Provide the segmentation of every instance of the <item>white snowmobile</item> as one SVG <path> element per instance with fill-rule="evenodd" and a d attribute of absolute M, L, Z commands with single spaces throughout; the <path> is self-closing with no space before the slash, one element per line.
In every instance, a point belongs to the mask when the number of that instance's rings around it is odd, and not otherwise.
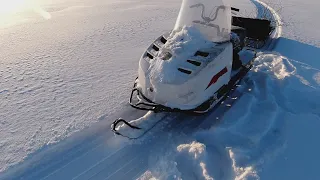
<path fill-rule="evenodd" d="M 255 50 L 263 46 L 273 29 L 269 20 L 255 19 L 232 16 L 232 11 L 239 11 L 239 9 L 233 8 L 226 4 L 224 0 L 183 0 L 179 15 L 176 22 L 174 29 L 170 32 L 160 36 L 147 48 L 140 59 L 139 64 L 138 76 L 134 83 L 129 102 L 132 107 L 141 110 L 148 110 L 156 112 L 174 112 L 205 113 L 215 106 L 219 104 L 247 73 L 250 69 L 255 58 Z M 117 134 L 121 134 L 117 132 L 116 128 L 119 123 L 123 122 L 132 128 L 139 129 L 122 119 L 117 119 L 112 126 L 112 130 Z"/>

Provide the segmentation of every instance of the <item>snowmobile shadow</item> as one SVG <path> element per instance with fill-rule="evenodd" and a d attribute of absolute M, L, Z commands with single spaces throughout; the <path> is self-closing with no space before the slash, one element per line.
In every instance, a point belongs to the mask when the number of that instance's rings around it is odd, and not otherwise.
<path fill-rule="evenodd" d="M 83 155 L 88 152 L 93 151 L 98 147 L 102 145 L 107 147 L 103 153 L 111 154 L 120 149 L 126 144 L 126 141 L 118 141 L 115 137 L 111 131 L 109 131 L 110 127 L 110 121 L 107 119 L 113 119 L 119 116 L 119 112 L 113 115 L 105 114 L 98 118 L 98 122 L 87 128 L 75 133 L 71 136 L 63 140 L 56 144 L 49 144 L 43 147 L 35 152 L 31 154 L 21 163 L 12 167 L 7 171 L 3 174 L 0 175 L 0 179 L 8 177 L 11 179 L 19 179 L 21 176 L 25 179 L 42 179 L 48 176 L 66 165 L 71 164 L 77 160 L 76 156 Z M 144 112 L 136 111 L 131 108 L 127 108 L 120 113 L 121 116 L 125 118 L 136 118 L 141 116 Z M 66 177 L 62 178 L 65 179 Z"/>

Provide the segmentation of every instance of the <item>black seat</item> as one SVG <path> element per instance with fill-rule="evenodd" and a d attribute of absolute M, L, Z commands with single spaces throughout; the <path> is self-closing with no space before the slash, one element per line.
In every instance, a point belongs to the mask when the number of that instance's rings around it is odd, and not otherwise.
<path fill-rule="evenodd" d="M 241 27 L 245 29 L 246 29 L 246 37 L 253 39 L 260 40 L 266 40 L 268 37 L 272 29 L 271 26 L 271 21 L 263 19 L 258 19 L 248 18 L 233 16 L 232 19 L 232 25 L 235 26 Z"/>

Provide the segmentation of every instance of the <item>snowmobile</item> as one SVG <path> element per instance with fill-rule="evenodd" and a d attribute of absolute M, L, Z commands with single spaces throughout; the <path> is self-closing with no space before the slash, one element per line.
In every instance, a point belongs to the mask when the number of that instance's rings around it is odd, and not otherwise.
<path fill-rule="evenodd" d="M 129 103 L 132 107 L 137 109 L 157 112 L 181 112 L 202 114 L 207 112 L 211 109 L 219 104 L 247 73 L 251 69 L 253 62 L 256 57 L 256 49 L 261 48 L 268 39 L 273 29 L 270 20 L 239 17 L 231 14 L 236 14 L 239 10 L 228 5 L 222 0 L 183 0 L 182 4 L 174 29 L 170 32 L 163 34 L 151 43 L 142 55 L 139 62 L 138 76 L 135 80 L 130 97 Z M 112 130 L 118 135 L 116 128 L 119 123 L 124 123 L 130 127 L 135 129 L 139 129 L 139 127 L 134 126 L 120 118 L 115 121 L 112 125 Z"/>

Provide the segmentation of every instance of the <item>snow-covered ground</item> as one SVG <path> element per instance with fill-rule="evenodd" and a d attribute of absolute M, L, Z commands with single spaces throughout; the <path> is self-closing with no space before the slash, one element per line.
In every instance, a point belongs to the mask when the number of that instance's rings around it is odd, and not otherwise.
<path fill-rule="evenodd" d="M 1 20 L 0 35 L 0 151 L 0 168 L 2 172 L 10 166 L 18 163 L 28 156 L 27 160 L 6 173 L 0 174 L 0 178 L 19 178 L 23 176 L 28 179 L 124 179 L 135 177 L 142 179 L 158 178 L 163 179 L 319 179 L 318 168 L 320 144 L 318 140 L 320 120 L 320 63 L 317 57 L 320 53 L 320 35 L 317 31 L 320 27 L 320 22 L 316 20 L 319 1 L 303 2 L 296 0 L 268 1 L 273 8 L 283 7 L 279 13 L 284 22 L 282 34 L 272 52 L 261 53 L 252 71 L 239 89 L 221 110 L 204 117 L 197 117 L 192 120 L 202 120 L 201 130 L 188 129 L 188 125 L 194 123 L 186 116 L 179 116 L 181 121 L 174 127 L 167 128 L 177 130 L 165 135 L 155 134 L 151 139 L 157 143 L 149 142 L 142 144 L 128 144 L 113 137 L 109 129 L 110 122 L 120 115 L 125 118 L 133 119 L 140 116 L 127 106 L 127 100 L 132 83 L 136 75 L 137 62 L 145 47 L 156 37 L 172 28 L 179 9 L 181 1 L 116 1 L 62 0 L 51 2 L 42 2 L 24 16 L 17 16 L 13 25 Z M 256 1 L 241 0 L 234 3 L 236 7 L 247 10 L 243 14 L 252 15 Z M 44 145 L 62 141 L 51 148 Z M 73 137 L 64 139 L 73 133 Z"/>
<path fill-rule="evenodd" d="M 80 0 L 63 0 L 57 1 L 39 2 L 43 10 L 50 14 L 50 19 L 45 19 L 37 13 L 27 11 L 15 15 L 17 24 L 11 24 L 5 23 L 6 18 L 2 13 L 0 32 L 0 96 L 1 100 L 0 107 L 0 171 L 4 170 L 9 166 L 20 162 L 29 154 L 47 144 L 54 143 L 98 121 L 112 119 L 116 116 L 110 116 L 127 108 L 127 99 L 133 81 L 137 74 L 137 60 L 148 43 L 161 33 L 168 31 L 173 25 L 179 9 L 180 1 L 102 1 Z M 148 10 L 153 13 L 143 13 Z"/>

